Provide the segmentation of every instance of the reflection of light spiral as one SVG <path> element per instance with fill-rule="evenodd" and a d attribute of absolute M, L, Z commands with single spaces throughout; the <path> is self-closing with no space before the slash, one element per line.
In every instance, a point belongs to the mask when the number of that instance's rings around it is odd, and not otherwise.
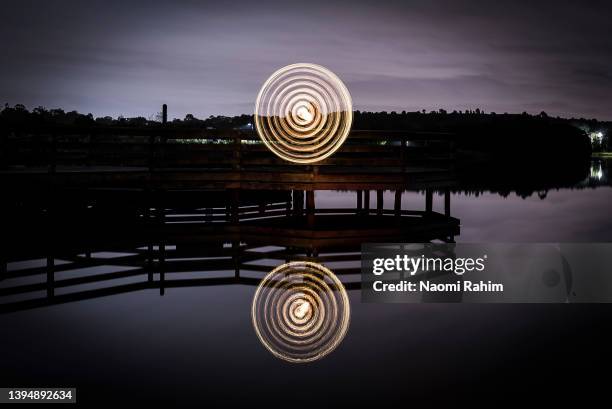
<path fill-rule="evenodd" d="M 266 146 L 274 153 L 283 159 L 298 163 L 313 163 L 324 159 L 331 155 L 342 145 L 349 133 L 353 117 L 351 96 L 343 83 L 334 73 L 319 65 L 301 63 L 287 66 L 278 70 L 264 83 L 257 98 L 255 110 L 255 123 L 258 134 Z"/>
<path fill-rule="evenodd" d="M 257 335 L 264 346 L 276 356 L 290 362 L 309 362 L 319 359 L 334 350 L 344 337 L 348 329 L 350 314 L 350 307 L 347 293 L 339 279 L 328 269 L 319 264 L 310 262 L 291 262 L 277 267 L 266 276 L 257 288 L 252 305 L 252 319 Z"/>

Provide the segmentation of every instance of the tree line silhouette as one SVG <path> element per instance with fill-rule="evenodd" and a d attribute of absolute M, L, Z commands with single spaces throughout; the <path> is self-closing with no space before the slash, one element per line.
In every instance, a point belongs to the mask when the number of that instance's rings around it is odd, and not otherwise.
<path fill-rule="evenodd" d="M 353 129 L 398 130 L 425 132 L 450 132 L 457 135 L 457 142 L 460 148 L 503 153 L 509 155 L 515 155 L 528 152 L 539 154 L 575 154 L 591 152 L 592 146 L 589 135 L 597 134 L 602 137 L 597 141 L 596 150 L 612 151 L 609 135 L 612 130 L 612 122 L 603 122 L 596 119 L 552 117 L 543 112 L 537 115 L 531 115 L 525 112 L 521 114 L 498 114 L 494 112 L 486 113 L 479 108 L 473 110 L 447 112 L 442 109 L 437 111 L 395 112 L 379 112 L 355 111 Z M 161 112 L 148 118 L 142 117 L 95 117 L 91 114 L 38 107 L 30 111 L 22 103 L 12 107 L 6 104 L 0 115 L 0 127 L 6 131 L 37 127 L 59 126 L 64 127 L 159 127 L 217 129 L 249 129 L 253 123 L 253 116 L 244 114 L 237 116 L 210 116 L 203 120 L 189 113 L 182 119 L 174 119 L 162 125 Z"/>

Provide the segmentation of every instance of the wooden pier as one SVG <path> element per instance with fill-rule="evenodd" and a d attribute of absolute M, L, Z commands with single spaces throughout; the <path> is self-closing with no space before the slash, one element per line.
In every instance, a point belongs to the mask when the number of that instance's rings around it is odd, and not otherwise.
<path fill-rule="evenodd" d="M 450 189 L 453 185 L 454 145 L 452 135 L 379 131 L 353 131 L 341 149 L 330 158 L 312 167 L 283 162 L 266 149 L 253 132 L 154 128 L 34 129 L 3 134 L 0 179 L 5 197 L 1 204 L 5 242 L 0 263 L 0 313 L 154 288 L 161 295 L 174 287 L 240 284 L 257 285 L 271 262 L 279 264 L 291 260 L 311 260 L 328 264 L 341 277 L 348 290 L 359 288 L 360 245 L 365 242 L 453 242 L 460 231 L 459 220 L 451 216 Z M 317 204 L 316 195 L 325 190 L 351 191 L 354 196 L 353 205 L 342 208 L 326 208 Z M 407 189 L 425 191 L 422 209 L 404 209 L 401 196 Z M 435 199 L 443 201 L 443 213 L 433 211 Z M 91 267 L 103 268 L 103 272 L 90 274 Z"/>

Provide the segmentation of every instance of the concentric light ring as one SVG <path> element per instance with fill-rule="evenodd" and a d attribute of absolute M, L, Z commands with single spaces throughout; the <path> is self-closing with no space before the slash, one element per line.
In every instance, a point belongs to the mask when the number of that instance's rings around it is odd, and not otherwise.
<path fill-rule="evenodd" d="M 346 290 L 338 278 L 328 269 L 318 263 L 308 262 L 290 262 L 274 269 L 263 279 L 256 291 L 252 305 L 252 320 L 255 331 L 262 344 L 275 356 L 284 360 L 295 363 L 310 362 L 319 359 L 333 351 L 342 341 L 348 330 L 350 318 L 350 306 Z"/>
<path fill-rule="evenodd" d="M 332 155 L 344 142 L 349 134 L 353 118 L 352 101 L 349 91 L 340 79 L 332 72 L 326 68 L 315 64 L 300 63 L 286 66 L 273 73 L 263 85 L 257 97 L 255 108 L 255 127 L 260 138 L 267 147 L 280 158 L 295 163 L 308 164 L 318 162 Z"/>

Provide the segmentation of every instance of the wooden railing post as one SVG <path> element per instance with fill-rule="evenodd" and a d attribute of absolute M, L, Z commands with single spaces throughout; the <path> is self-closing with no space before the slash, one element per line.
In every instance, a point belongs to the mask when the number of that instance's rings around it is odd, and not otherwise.
<path fill-rule="evenodd" d="M 241 168 L 241 136 L 239 132 L 235 132 L 233 136 L 233 169 L 236 170 L 240 170 Z"/>
<path fill-rule="evenodd" d="M 167 140 L 168 138 L 166 134 L 164 134 L 160 136 L 160 143 L 157 167 L 159 168 L 163 168 L 167 166 L 166 160 Z"/>
<path fill-rule="evenodd" d="M 87 167 L 91 167 L 92 163 L 92 156 L 93 152 L 92 147 L 92 134 L 90 131 L 87 136 L 86 158 L 86 165 Z"/>
<path fill-rule="evenodd" d="M 406 137 L 402 135 L 400 153 L 400 157 L 401 171 L 404 172 L 406 167 L 405 160 L 406 162 L 406 148 L 407 144 Z"/>
<path fill-rule="evenodd" d="M 6 168 L 10 167 L 8 165 L 9 160 L 12 156 L 12 152 L 9 152 L 8 131 L 4 130 L 0 130 L 0 169 Z"/>
<path fill-rule="evenodd" d="M 155 136 L 150 134 L 149 139 L 149 152 L 148 159 L 149 171 L 153 171 L 155 167 L 155 147 L 156 149 L 155 142 Z"/>
<path fill-rule="evenodd" d="M 54 130 L 51 134 L 51 147 L 49 168 L 49 173 L 53 173 L 52 174 L 56 173 L 57 157 L 57 136 Z"/>

